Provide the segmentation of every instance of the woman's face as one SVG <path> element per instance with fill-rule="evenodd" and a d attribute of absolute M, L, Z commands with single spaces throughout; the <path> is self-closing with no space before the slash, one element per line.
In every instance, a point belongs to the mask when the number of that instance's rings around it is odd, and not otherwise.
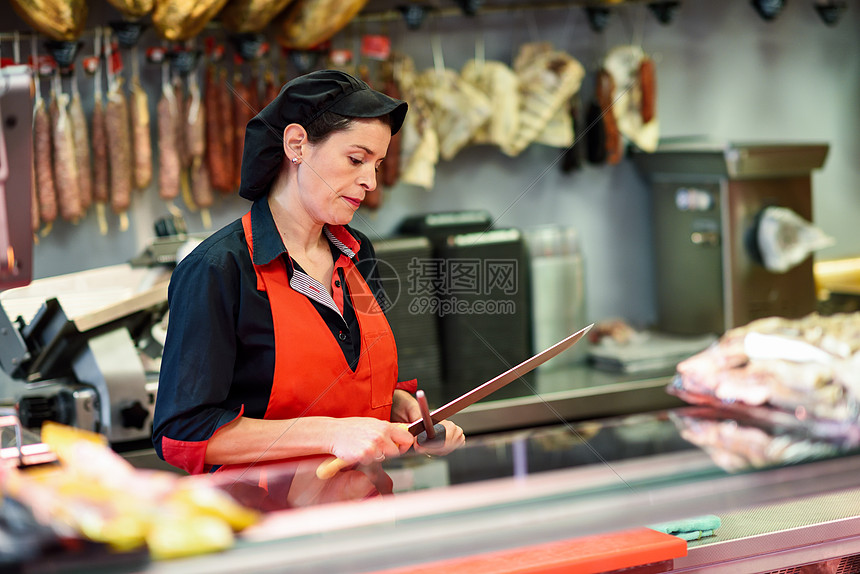
<path fill-rule="evenodd" d="M 317 222 L 341 225 L 349 223 L 367 193 L 374 190 L 377 184 L 377 171 L 386 154 L 391 136 L 390 127 L 380 119 L 355 119 L 349 128 L 334 133 L 320 144 L 306 144 L 298 172 L 299 198 L 310 216 Z"/>

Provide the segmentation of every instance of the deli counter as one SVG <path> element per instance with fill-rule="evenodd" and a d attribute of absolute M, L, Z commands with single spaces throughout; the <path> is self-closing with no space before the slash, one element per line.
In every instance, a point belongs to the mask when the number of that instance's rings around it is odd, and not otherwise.
<path fill-rule="evenodd" d="M 463 448 L 445 457 L 410 455 L 384 462 L 381 467 L 350 469 L 325 482 L 315 477 L 316 460 L 266 467 L 269 491 L 285 493 L 279 504 L 260 503 L 255 472 L 202 476 L 246 506 L 264 508 L 257 521 L 240 532 L 228 550 L 186 557 L 155 559 L 143 550 L 85 553 L 74 547 L 37 555 L 17 567 L 22 572 L 336 572 L 610 572 L 623 569 L 627 572 L 854 572 L 860 552 L 860 489 L 856 488 L 860 459 L 854 449 L 813 437 L 801 427 L 755 427 L 741 417 L 727 418 L 726 413 L 697 406 L 471 437 Z M 722 425 L 736 440 L 701 446 L 687 440 L 701 426 Z M 710 520 L 712 531 L 695 533 L 691 541 L 664 533 L 666 524 L 695 524 L 695 520 Z M 734 444 L 734 466 L 727 468 L 716 452 Z M 170 522 L 171 512 L 156 507 L 154 521 Z M 801 565 L 826 562 L 831 570 L 802 570 Z"/>

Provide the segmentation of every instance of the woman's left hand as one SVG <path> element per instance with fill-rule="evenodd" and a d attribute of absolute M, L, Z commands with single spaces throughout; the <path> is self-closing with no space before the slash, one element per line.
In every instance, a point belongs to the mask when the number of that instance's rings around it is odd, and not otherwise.
<path fill-rule="evenodd" d="M 422 447 L 415 442 L 414 447 L 416 452 L 434 455 L 444 455 L 449 453 L 463 445 L 466 440 L 462 429 L 450 421 L 446 420 L 440 422 L 445 428 L 445 442 L 433 443 Z M 422 415 L 417 401 L 414 396 L 406 391 L 398 389 L 394 391 L 391 418 L 391 422 L 411 423 L 420 419 Z"/>
<path fill-rule="evenodd" d="M 465 436 L 463 431 L 459 426 L 448 420 L 444 420 L 439 422 L 445 429 L 445 437 L 444 442 L 437 440 L 427 442 L 422 446 L 417 444 L 417 438 L 413 445 L 416 452 L 421 453 L 440 456 L 445 455 L 462 446 L 465 442 Z"/>
<path fill-rule="evenodd" d="M 406 391 L 401 389 L 396 389 L 393 394 L 393 400 L 391 412 L 391 422 L 400 423 L 410 423 L 421 418 L 421 411 L 417 400 L 413 395 Z"/>

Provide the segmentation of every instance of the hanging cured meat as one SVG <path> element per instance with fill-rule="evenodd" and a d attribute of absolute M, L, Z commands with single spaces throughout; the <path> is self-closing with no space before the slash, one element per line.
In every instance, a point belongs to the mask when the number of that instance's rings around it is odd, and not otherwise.
<path fill-rule="evenodd" d="M 364 8 L 368 0 L 296 0 L 283 14 L 275 20 L 275 26 L 278 42 L 285 47 L 295 49 L 306 49 L 311 48 L 329 39 L 342 29 Z"/>
<path fill-rule="evenodd" d="M 185 144 L 191 157 L 190 176 L 191 197 L 195 206 L 201 208 L 203 221 L 206 228 L 212 227 L 208 209 L 214 202 L 214 196 L 209 173 L 205 160 L 206 144 L 206 113 L 202 96 L 195 75 L 189 83 L 189 95 L 186 115 Z"/>
<path fill-rule="evenodd" d="M 241 72 L 237 70 L 232 84 L 233 92 L 233 128 L 234 140 L 232 149 L 234 165 L 241 166 L 244 147 L 245 129 L 247 124 L 254 116 L 256 112 L 252 102 L 254 98 L 250 83 L 245 83 L 242 78 Z M 240 170 L 236 168 L 233 172 L 233 188 L 239 187 Z"/>
<path fill-rule="evenodd" d="M 619 163 L 623 155 L 622 144 L 614 110 L 617 101 L 612 99 L 615 93 L 615 83 L 611 75 L 604 68 L 598 72 L 596 98 L 601 110 L 605 135 L 606 163 L 615 164 Z"/>
<path fill-rule="evenodd" d="M 280 13 L 290 4 L 293 0 L 229 0 L 220 14 L 219 18 L 227 29 L 235 33 L 251 33 L 261 31 Z"/>
<path fill-rule="evenodd" d="M 656 116 L 656 87 L 655 68 L 653 60 L 646 56 L 640 61 L 639 76 L 639 81 L 642 92 L 641 103 L 641 116 L 643 123 L 648 123 Z"/>
<path fill-rule="evenodd" d="M 94 83 L 93 88 L 94 98 L 91 121 L 92 149 L 92 188 L 98 224 L 102 235 L 106 235 L 108 231 L 105 207 L 109 201 L 109 166 L 106 117 L 100 60 L 102 40 L 101 31 L 97 28 L 94 41 L 95 63 L 93 71 Z"/>
<path fill-rule="evenodd" d="M 430 189 L 434 186 L 435 168 L 439 160 L 439 140 L 430 108 L 418 86 L 413 61 L 405 55 L 395 59 L 396 76 L 403 98 L 410 103 L 410 111 L 406 116 L 402 129 L 400 171 L 400 181 L 404 183 Z"/>
<path fill-rule="evenodd" d="M 102 95 L 100 91 L 95 94 L 92 116 L 93 187 L 93 200 L 98 208 L 106 204 L 109 200 L 108 156 L 107 145 L 106 122 L 105 110 Z"/>
<path fill-rule="evenodd" d="M 240 178 L 239 165 L 235 161 L 235 133 L 233 93 L 227 84 L 227 71 L 223 69 L 220 71 L 218 87 L 215 91 L 218 98 L 219 117 L 218 122 L 220 129 L 216 136 L 221 138 L 221 144 L 223 151 L 223 159 L 225 175 L 225 187 L 220 190 L 226 194 L 237 189 L 235 182 Z"/>
<path fill-rule="evenodd" d="M 82 33 L 87 17 L 88 9 L 86 0 L 11 0 L 12 6 L 21 17 L 38 32 L 55 40 L 72 41 L 78 38 Z"/>
<path fill-rule="evenodd" d="M 152 18 L 153 23 L 158 32 L 163 38 L 173 41 L 190 39 L 200 33 L 208 22 L 224 7 L 226 0 L 156 0 Z"/>
<path fill-rule="evenodd" d="M 569 54 L 554 49 L 547 43 L 523 44 L 514 63 L 514 69 L 520 79 L 521 102 L 520 119 L 516 136 L 502 151 L 511 156 L 518 155 L 541 134 L 552 118 L 564 108 L 569 100 L 579 89 L 585 72 L 583 66 Z"/>
<path fill-rule="evenodd" d="M 468 82 L 462 80 L 457 72 L 449 69 L 438 71 L 433 67 L 423 72 L 417 79 L 417 87 L 423 94 L 432 111 L 436 131 L 439 138 L 439 150 L 442 158 L 450 160 L 471 141 L 475 133 L 489 118 L 492 112 L 491 104 L 487 96 Z"/>
<path fill-rule="evenodd" d="M 132 173 L 132 155 L 128 108 L 126 99 L 120 88 L 121 81 L 117 80 L 108 92 L 105 114 L 109 171 L 110 175 L 110 204 L 114 213 L 121 214 L 126 212 L 130 206 L 133 188 Z"/>
<path fill-rule="evenodd" d="M 492 112 L 488 121 L 476 133 L 472 142 L 478 144 L 485 143 L 504 147 L 511 146 L 519 127 L 520 97 L 519 78 L 509 66 L 503 62 L 472 60 L 467 61 L 461 71 L 461 77 L 484 93 L 491 103 Z"/>
<path fill-rule="evenodd" d="M 174 120 L 176 148 L 180 163 L 180 171 L 185 170 L 191 166 L 191 156 L 190 152 L 185 144 L 186 140 L 186 115 L 188 103 L 186 97 L 184 79 L 178 75 L 173 78 L 172 82 L 175 105 L 175 116 Z"/>
<path fill-rule="evenodd" d="M 145 189 L 150 185 L 152 178 L 152 145 L 150 131 L 151 122 L 149 108 L 149 101 L 147 93 L 142 87 L 137 69 L 137 65 L 133 65 L 133 71 L 129 92 L 129 113 L 131 125 L 134 187 L 139 190 Z"/>
<path fill-rule="evenodd" d="M 52 101 L 50 107 L 51 133 L 53 148 L 53 164 L 60 215 L 67 221 L 77 222 L 83 215 L 81 205 L 78 181 L 78 172 L 74 149 L 75 144 L 71 121 L 68 111 L 69 96 L 57 88 L 52 91 Z M 57 76 L 57 85 L 60 77 Z"/>
<path fill-rule="evenodd" d="M 154 6 L 155 0 L 108 0 L 108 2 L 118 9 L 123 15 L 131 19 L 138 19 L 152 12 Z"/>
<path fill-rule="evenodd" d="M 643 151 L 653 152 L 657 147 L 659 136 L 659 123 L 655 113 L 654 98 L 656 94 L 655 77 L 652 64 L 645 63 L 646 86 L 642 81 L 643 75 L 642 65 L 646 57 L 640 46 L 617 46 L 607 54 L 603 65 L 614 81 L 613 112 L 620 133 Z M 642 107 L 647 104 L 648 110 Z M 648 95 L 644 93 L 647 87 Z"/>
<path fill-rule="evenodd" d="M 107 65 L 108 88 L 105 110 L 105 124 L 110 180 L 110 203 L 112 211 L 121 216 L 120 228 L 124 230 L 128 228 L 127 213 L 131 203 L 133 184 L 132 148 L 128 104 L 122 86 L 123 80 L 119 73 L 122 67 L 119 53 L 115 51 L 108 33 L 104 40 Z"/>
<path fill-rule="evenodd" d="M 160 197 L 166 201 L 171 201 L 180 195 L 180 174 L 181 170 L 177 136 L 178 132 L 177 125 L 179 114 L 176 98 L 176 94 L 169 82 L 163 82 L 161 98 L 157 105 L 158 127 L 159 171 L 158 181 Z"/>
<path fill-rule="evenodd" d="M 68 110 L 72 129 L 74 145 L 74 155 L 76 163 L 80 202 L 82 213 L 88 209 L 93 200 L 92 181 L 92 169 L 88 123 L 85 116 L 80 95 L 77 84 L 76 75 L 72 75 L 72 95 Z"/>
<path fill-rule="evenodd" d="M 222 127 L 220 121 L 222 115 L 220 111 L 220 98 L 217 90 L 224 88 L 219 86 L 217 79 L 218 71 L 214 64 L 207 63 L 204 78 L 204 115 L 206 143 L 205 148 L 206 163 L 213 188 L 223 192 L 229 192 L 232 188 L 232 178 L 226 166 L 233 160 L 225 155 L 225 150 L 221 136 Z"/>
<path fill-rule="evenodd" d="M 42 223 L 49 224 L 55 220 L 58 212 L 54 176 L 53 177 L 51 132 L 50 117 L 44 100 L 41 96 L 37 85 L 33 124 L 33 143 L 35 163 L 36 188 L 39 207 L 39 215 Z"/>
<path fill-rule="evenodd" d="M 392 186 L 396 184 L 399 178 L 400 153 L 402 133 L 399 131 L 391 137 L 386 155 L 386 159 L 382 162 L 380 178 L 384 186 Z M 386 70 L 386 74 L 383 89 L 384 93 L 395 99 L 401 99 L 401 94 L 393 75 L 393 71 L 389 65 Z"/>

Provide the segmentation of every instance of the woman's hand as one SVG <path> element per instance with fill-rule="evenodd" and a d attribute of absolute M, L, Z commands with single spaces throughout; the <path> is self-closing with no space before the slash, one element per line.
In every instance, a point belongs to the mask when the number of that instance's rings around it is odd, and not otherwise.
<path fill-rule="evenodd" d="M 396 389 L 393 394 L 393 400 L 391 412 L 391 421 L 397 423 L 406 423 L 408 424 L 421 418 L 421 413 L 418 401 L 413 395 L 406 391 L 401 389 Z"/>
<path fill-rule="evenodd" d="M 414 438 L 403 425 L 384 421 L 369 417 L 332 418 L 331 425 L 332 436 L 330 440 L 329 452 L 338 458 L 350 463 L 358 463 L 367 465 L 384 460 L 385 458 L 399 456 L 408 450 L 412 445 Z"/>
<path fill-rule="evenodd" d="M 392 422 L 409 423 L 419 420 L 422 416 L 417 399 L 411 394 L 406 391 L 398 389 L 394 391 L 391 418 Z M 433 444 L 429 446 L 421 446 L 414 442 L 416 452 L 434 455 L 445 455 L 465 444 L 465 437 L 462 429 L 450 421 L 445 420 L 440 422 L 445 428 L 445 441 L 440 444 Z"/>
<path fill-rule="evenodd" d="M 465 436 L 463 431 L 459 426 L 448 420 L 444 420 L 439 423 L 445 427 L 445 438 L 444 442 L 438 441 L 432 441 L 422 446 L 415 442 L 414 447 L 416 452 L 421 453 L 440 456 L 445 455 L 462 446 L 465 442 Z"/>

